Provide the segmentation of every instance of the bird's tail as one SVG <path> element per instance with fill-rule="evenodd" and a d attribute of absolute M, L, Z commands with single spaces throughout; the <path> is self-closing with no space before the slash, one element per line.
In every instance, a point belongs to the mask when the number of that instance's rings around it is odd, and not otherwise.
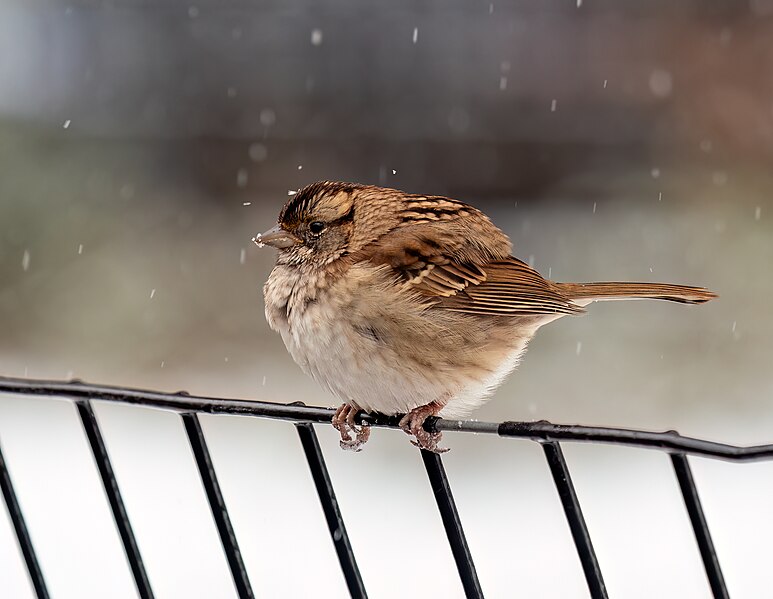
<path fill-rule="evenodd" d="M 559 291 L 569 299 L 582 306 L 586 305 L 594 301 L 605 300 L 644 299 L 655 299 L 690 304 L 702 304 L 718 296 L 705 288 L 657 283 L 613 282 L 601 282 L 599 283 L 556 283 Z"/>

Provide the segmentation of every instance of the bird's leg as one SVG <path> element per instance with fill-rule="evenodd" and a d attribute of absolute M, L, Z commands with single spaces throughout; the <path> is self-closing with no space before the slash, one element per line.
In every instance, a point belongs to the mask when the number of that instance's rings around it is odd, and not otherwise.
<path fill-rule="evenodd" d="M 350 429 L 354 432 L 356 436 L 353 447 L 354 451 L 360 451 L 363 445 L 368 441 L 370 434 L 370 425 L 364 422 L 360 425 L 355 424 L 355 418 L 360 409 L 355 403 L 350 409 L 346 418 L 346 422 Z"/>
<path fill-rule="evenodd" d="M 445 405 L 441 403 L 433 400 L 431 403 L 415 408 L 409 412 L 400 420 L 399 425 L 406 433 L 415 437 L 415 441 L 411 442 L 418 447 L 434 453 L 445 453 L 449 449 L 437 447 L 442 437 L 442 433 L 438 432 L 430 433 L 423 428 L 424 423 L 428 417 L 437 415 Z"/>
<path fill-rule="evenodd" d="M 335 429 L 341 434 L 341 442 L 342 448 L 344 443 L 350 443 L 352 440 L 346 420 L 350 409 L 349 404 L 345 403 L 338 407 L 332 419 L 331 423 L 334 429 Z"/>
<path fill-rule="evenodd" d="M 368 424 L 356 425 L 355 418 L 359 410 L 358 406 L 345 403 L 338 408 L 332 419 L 332 425 L 341 434 L 340 446 L 344 449 L 351 450 L 356 452 L 361 451 L 362 447 L 368 440 L 370 433 L 370 428 Z M 350 433 L 355 433 L 355 438 L 353 439 Z"/>

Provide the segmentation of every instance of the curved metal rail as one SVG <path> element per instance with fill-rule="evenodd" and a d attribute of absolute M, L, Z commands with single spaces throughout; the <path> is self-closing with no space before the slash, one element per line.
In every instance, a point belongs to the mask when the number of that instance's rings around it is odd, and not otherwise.
<path fill-rule="evenodd" d="M 335 410 L 296 403 L 290 404 L 191 395 L 186 392 L 169 393 L 83 383 L 77 380 L 66 382 L 0 377 L 0 392 L 17 396 L 41 396 L 66 398 L 76 402 L 109 501 L 140 596 L 154 597 L 121 495 L 90 401 L 110 401 L 179 412 L 187 432 L 238 595 L 248 599 L 254 595 L 203 434 L 196 413 L 241 415 L 285 420 L 295 424 L 318 494 L 343 574 L 352 597 L 363 598 L 367 595 L 313 424 L 329 424 Z M 618 428 L 552 424 L 546 421 L 526 422 L 500 422 L 459 421 L 431 418 L 424 424 L 428 431 L 454 431 L 525 439 L 541 443 L 571 532 L 591 597 L 604 599 L 608 596 L 602 574 L 561 447 L 560 442 L 601 443 L 639 447 L 668 453 L 695 535 L 712 593 L 717 599 L 729 596 L 689 464 L 688 455 L 738 462 L 773 460 L 773 444 L 744 447 L 683 436 L 675 431 L 654 432 Z M 483 598 L 483 592 L 440 456 L 422 450 L 422 456 L 466 596 Z M 48 590 L 29 535 L 6 462 L 0 449 L 0 484 L 32 584 L 38 597 L 48 597 Z M 400 417 L 360 413 L 357 420 L 372 426 L 396 428 Z"/>

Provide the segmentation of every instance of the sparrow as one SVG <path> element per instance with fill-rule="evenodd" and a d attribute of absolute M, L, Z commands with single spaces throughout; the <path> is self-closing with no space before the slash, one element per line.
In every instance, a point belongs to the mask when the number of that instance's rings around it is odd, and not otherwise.
<path fill-rule="evenodd" d="M 422 428 L 428 416 L 462 419 L 485 402 L 517 364 L 538 328 L 562 317 L 583 314 L 587 305 L 598 300 L 655 299 L 698 305 L 717 296 L 704 288 L 670 284 L 621 282 L 561 283 L 546 279 L 526 263 L 511 255 L 511 241 L 485 214 L 470 205 L 447 197 L 415 194 L 364 184 L 324 181 L 308 185 L 289 198 L 279 214 L 277 225 L 252 239 L 257 245 L 277 248 L 276 262 L 264 286 L 265 314 L 269 326 L 280 334 L 288 351 L 303 371 L 343 402 L 332 419 L 343 448 L 359 451 L 371 433 L 367 424 L 356 425 L 355 416 L 361 411 L 402 416 L 400 426 L 419 448 L 439 453 L 441 434 Z"/>

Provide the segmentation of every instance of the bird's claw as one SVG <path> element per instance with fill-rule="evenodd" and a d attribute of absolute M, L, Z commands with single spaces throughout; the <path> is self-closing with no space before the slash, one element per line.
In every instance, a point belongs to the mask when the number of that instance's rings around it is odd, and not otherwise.
<path fill-rule="evenodd" d="M 425 430 L 423 426 L 428 417 L 436 415 L 443 406 L 433 402 L 429 404 L 415 408 L 403 416 L 399 423 L 400 428 L 407 434 L 415 437 L 410 441 L 413 445 L 420 448 L 434 453 L 441 454 L 449 451 L 449 448 L 441 448 L 438 445 L 442 438 L 442 432 L 430 432 Z"/>
<path fill-rule="evenodd" d="M 357 452 L 361 451 L 364 444 L 368 441 L 370 434 L 370 426 L 366 424 L 357 425 L 355 421 L 355 417 L 359 410 L 357 407 L 348 404 L 344 404 L 337 409 L 332 421 L 332 425 L 340 434 L 341 438 L 339 443 L 341 448 L 347 450 Z M 351 433 L 355 433 L 353 438 Z"/>

